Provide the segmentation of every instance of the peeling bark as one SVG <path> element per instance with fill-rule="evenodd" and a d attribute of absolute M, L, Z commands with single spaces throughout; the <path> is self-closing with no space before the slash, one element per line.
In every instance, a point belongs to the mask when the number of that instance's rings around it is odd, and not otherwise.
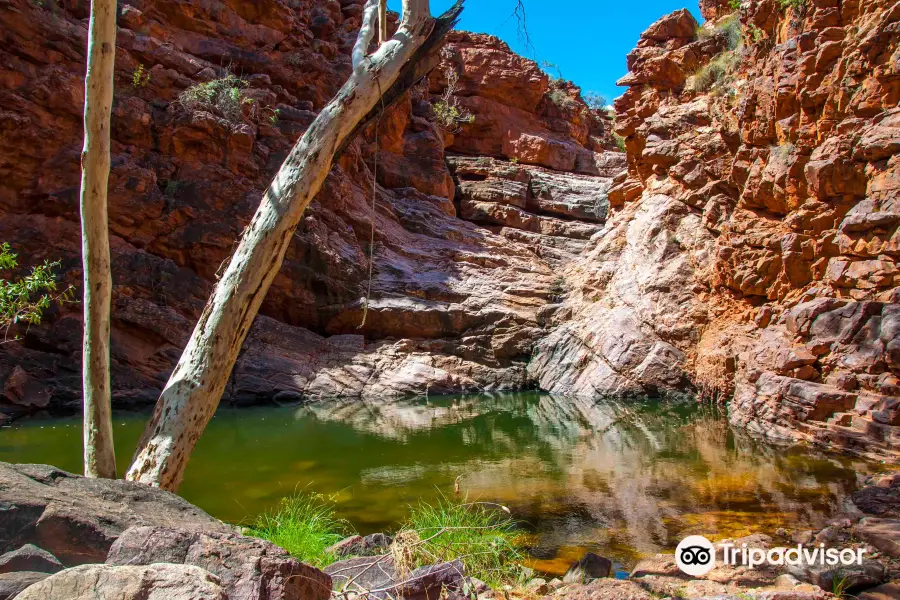
<path fill-rule="evenodd" d="M 244 340 L 272 281 L 281 266 L 285 252 L 306 207 L 321 187 L 331 167 L 335 153 L 360 122 L 379 102 L 382 90 L 390 88 L 431 32 L 434 21 L 430 16 L 428 0 L 404 0 L 401 28 L 371 56 L 364 56 L 372 36 L 378 0 L 370 0 L 353 54 L 354 69 L 352 75 L 335 97 L 321 112 L 295 146 L 270 185 L 225 272 L 217 284 L 200 320 L 160 397 L 126 478 L 171 490 L 177 489 L 193 448 L 215 411 Z"/>
<path fill-rule="evenodd" d="M 84 138 L 80 203 L 81 213 L 84 295 L 83 374 L 83 411 L 84 463 L 85 475 L 91 477 L 116 478 L 116 473 L 111 416 L 110 363 L 109 348 L 111 296 L 112 287 L 108 230 L 107 193 L 110 165 L 110 126 L 114 79 L 116 23 L 116 2 L 112 0 L 92 0 L 88 38 L 84 112 Z"/>

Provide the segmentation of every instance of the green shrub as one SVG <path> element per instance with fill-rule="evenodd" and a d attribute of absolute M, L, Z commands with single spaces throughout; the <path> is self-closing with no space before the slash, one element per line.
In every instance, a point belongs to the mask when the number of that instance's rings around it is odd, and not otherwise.
<path fill-rule="evenodd" d="M 222 117 L 231 122 L 236 123 L 242 121 L 242 106 L 244 102 L 244 95 L 243 90 L 247 85 L 245 81 L 229 73 L 225 77 L 207 82 L 194 85 L 188 88 L 179 95 L 178 100 L 185 109 L 192 112 L 200 110 L 207 111 Z"/>
<path fill-rule="evenodd" d="M 736 11 L 740 9 L 741 4 L 741 0 L 729 0 L 729 6 L 731 9 Z"/>
<path fill-rule="evenodd" d="M 444 561 L 461 560 L 465 566 L 466 574 L 478 578 L 494 587 L 515 582 L 521 572 L 523 535 L 517 530 L 517 523 L 508 515 L 508 509 L 489 503 L 461 503 L 442 496 L 434 505 L 424 503 L 411 508 L 411 516 L 396 537 L 392 551 L 401 568 L 414 568 Z"/>
<path fill-rule="evenodd" d="M 596 110 L 597 109 L 605 110 L 609 104 L 606 97 L 601 94 L 594 92 L 587 92 L 583 97 L 586 104 L 591 108 Z"/>
<path fill-rule="evenodd" d="M 71 285 L 60 293 L 54 294 L 57 290 L 54 272 L 60 265 L 59 261 L 52 262 L 46 261 L 41 265 L 33 268 L 30 274 L 18 280 L 10 280 L 0 279 L 0 327 L 3 331 L 2 341 L 7 341 L 8 332 L 12 326 L 21 323 L 40 324 L 44 312 L 54 302 L 67 302 L 72 300 L 74 289 Z M 2 243 L 0 247 L 0 270 L 12 270 L 18 267 L 17 255 L 12 253 L 9 243 Z"/>
<path fill-rule="evenodd" d="M 335 556 L 326 552 L 326 548 L 341 540 L 350 530 L 346 522 L 336 517 L 333 505 L 325 498 L 319 494 L 303 493 L 282 499 L 275 511 L 260 516 L 246 534 L 267 540 L 283 548 L 298 559 L 318 567 L 322 567 L 336 560 Z"/>
<path fill-rule="evenodd" d="M 555 87 L 548 92 L 548 96 L 551 102 L 558 107 L 564 109 L 576 107 L 577 102 L 572 98 L 562 89 L 558 87 Z"/>
<path fill-rule="evenodd" d="M 460 125 L 474 122 L 474 115 L 460 108 L 451 102 L 442 99 L 432 103 L 432 110 L 436 121 L 441 128 L 448 131 L 457 131 Z"/>
<path fill-rule="evenodd" d="M 143 64 L 138 64 L 138 67 L 134 71 L 132 75 L 132 84 L 133 88 L 140 88 L 147 87 L 151 81 L 151 76 L 150 72 L 145 70 Z"/>
<path fill-rule="evenodd" d="M 447 86 L 439 99 L 432 103 L 431 107 L 437 123 L 444 131 L 454 132 L 458 131 L 461 125 L 474 122 L 475 118 L 470 112 L 458 106 L 455 94 L 458 86 L 458 73 L 453 69 L 448 67 L 445 72 Z"/>
<path fill-rule="evenodd" d="M 616 145 L 621 152 L 625 152 L 626 150 L 625 138 L 613 132 L 612 136 L 613 135 Z"/>
<path fill-rule="evenodd" d="M 730 50 L 721 53 L 701 68 L 687 80 L 686 89 L 692 92 L 701 92 L 714 91 L 725 86 L 740 63 L 741 57 L 739 50 Z"/>

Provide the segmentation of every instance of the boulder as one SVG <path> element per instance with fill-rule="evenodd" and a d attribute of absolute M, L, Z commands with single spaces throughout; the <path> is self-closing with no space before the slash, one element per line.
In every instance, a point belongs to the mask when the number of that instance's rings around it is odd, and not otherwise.
<path fill-rule="evenodd" d="M 799 580 L 807 582 L 818 586 L 824 590 L 831 592 L 835 589 L 835 582 L 839 579 L 843 580 L 845 588 L 849 593 L 877 585 L 884 581 L 885 573 L 885 566 L 874 560 L 864 559 L 862 565 L 852 565 L 848 566 L 842 565 L 834 566 L 814 564 L 810 565 L 789 566 L 788 571 Z"/>
<path fill-rule="evenodd" d="M 565 600 L 654 600 L 661 596 L 647 590 L 637 582 L 626 580 L 608 579 L 598 579 L 586 585 L 582 584 L 569 585 L 564 588 Z M 557 593 L 546 598 L 558 598 Z"/>
<path fill-rule="evenodd" d="M 16 600 L 96 600 L 100 598 L 114 598 L 118 600 L 231 600 L 220 585 L 216 577 L 200 568 L 186 565 L 156 564 L 143 566 L 84 565 L 64 570 L 30 586 L 18 596 Z"/>
<path fill-rule="evenodd" d="M 83 478 L 46 465 L 14 465 L 0 462 L 0 552 L 9 552 L 31 543 L 55 556 L 65 566 L 103 562 L 112 544 L 125 529 L 137 525 L 153 525 L 173 527 L 194 531 L 229 532 L 231 528 L 174 494 L 141 484 L 118 480 Z"/>
<path fill-rule="evenodd" d="M 444 588 L 453 591 L 462 590 L 465 584 L 464 567 L 459 560 L 417 568 L 404 575 L 399 572 L 391 554 L 366 557 L 357 557 L 335 562 L 323 570 L 332 577 L 334 589 L 358 593 L 370 592 L 368 597 L 380 599 L 400 596 L 407 600 L 427 600 L 440 597 Z"/>
<path fill-rule="evenodd" d="M 872 588 L 861 593 L 857 596 L 858 600 L 895 600 L 900 597 L 900 581 L 894 581 Z"/>
<path fill-rule="evenodd" d="M 229 600 L 263 600 L 270 599 L 323 600 L 328 599 L 332 585 L 331 578 L 319 570 L 294 559 L 284 550 L 267 541 L 231 533 L 190 531 L 160 527 L 134 527 L 125 531 L 113 545 L 106 560 L 107 565 L 147 565 L 164 562 L 200 567 L 216 576 L 227 593 Z"/>
<path fill-rule="evenodd" d="M 894 557 L 900 557 L 900 519 L 891 519 L 871 517 L 865 517 L 855 527 L 856 536 L 887 555 Z"/>
<path fill-rule="evenodd" d="M 58 559 L 48 552 L 32 544 L 26 544 L 20 548 L 6 553 L 0 556 L 0 573 L 6 573 L 18 571 L 27 571 L 47 573 L 56 573 L 64 568 Z"/>
<path fill-rule="evenodd" d="M 874 477 L 861 488 L 850 495 L 853 502 L 862 512 L 881 517 L 900 517 L 900 472 L 885 476 Z"/>
<path fill-rule="evenodd" d="M 339 557 L 358 556 L 370 556 L 384 554 L 393 541 L 392 537 L 381 533 L 375 533 L 370 535 L 362 536 L 356 535 L 348 537 L 327 548 L 325 551 Z"/>
<path fill-rule="evenodd" d="M 563 583 L 588 583 L 596 579 L 604 578 L 609 576 L 612 569 L 612 562 L 609 560 L 594 553 L 588 552 L 578 561 L 572 564 L 563 578 Z"/>
<path fill-rule="evenodd" d="M 11 600 L 18 597 L 21 592 L 27 588 L 50 576 L 48 573 L 40 572 L 20 571 L 18 572 L 6 573 L 0 574 L 0 600 Z"/>

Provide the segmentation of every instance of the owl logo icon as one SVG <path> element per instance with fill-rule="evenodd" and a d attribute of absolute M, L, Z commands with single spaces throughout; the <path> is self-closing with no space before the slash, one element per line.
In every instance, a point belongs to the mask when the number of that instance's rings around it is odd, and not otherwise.
<path fill-rule="evenodd" d="M 715 567 L 715 550 L 712 543 L 703 536 L 694 535 L 684 538 L 678 545 L 675 553 L 676 563 L 680 570 L 686 574 L 695 577 L 704 575 Z"/>

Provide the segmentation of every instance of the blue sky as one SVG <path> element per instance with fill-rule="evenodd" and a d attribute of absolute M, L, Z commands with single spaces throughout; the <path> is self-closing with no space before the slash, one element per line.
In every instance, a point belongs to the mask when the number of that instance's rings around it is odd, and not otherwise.
<path fill-rule="evenodd" d="M 567 0 L 523 0 L 527 11 L 528 27 L 534 49 L 526 49 L 518 36 L 516 18 L 510 18 L 517 0 L 468 0 L 459 27 L 462 29 L 496 35 L 508 43 L 515 51 L 538 61 L 554 63 L 559 66 L 563 76 L 581 86 L 584 92 L 597 92 L 611 101 L 625 90 L 615 85 L 615 81 L 626 74 L 625 56 L 635 46 L 641 32 L 663 15 L 681 8 L 688 8 L 700 20 L 696 0 Z M 431 0 L 432 14 L 439 14 L 452 5 L 453 0 Z M 400 10 L 402 0 L 389 0 L 389 7 L 396 12 Z M 547 69 L 555 76 L 554 69 Z"/>

